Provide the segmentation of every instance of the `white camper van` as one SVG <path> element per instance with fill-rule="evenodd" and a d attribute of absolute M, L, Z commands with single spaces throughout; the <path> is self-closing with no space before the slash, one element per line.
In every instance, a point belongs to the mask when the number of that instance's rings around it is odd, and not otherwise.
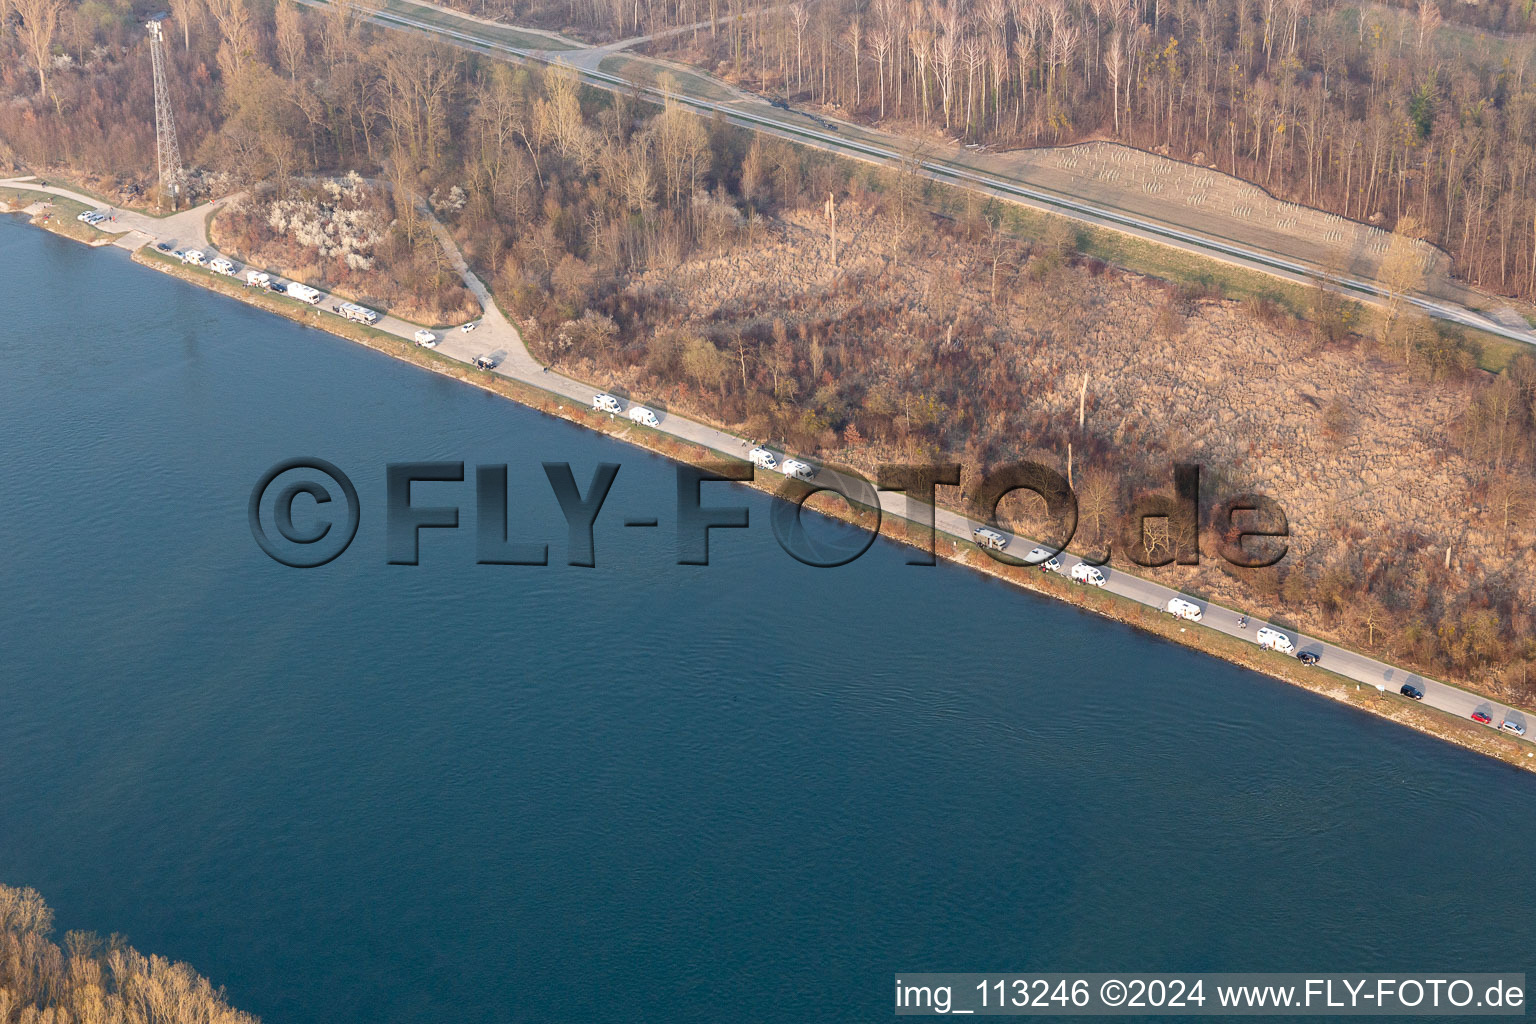
<path fill-rule="evenodd" d="M 767 469 L 776 469 L 778 464 L 774 454 L 764 447 L 759 446 L 752 449 L 749 455 L 749 461 L 760 468 Z"/>
<path fill-rule="evenodd" d="M 1295 648 L 1292 640 L 1284 633 L 1271 627 L 1262 627 L 1257 631 L 1256 642 L 1262 647 L 1286 654 L 1293 653 Z"/>
<path fill-rule="evenodd" d="M 309 286 L 296 282 L 291 282 L 286 285 L 285 291 L 288 296 L 313 305 L 319 304 L 321 298 L 321 292 Z"/>
<path fill-rule="evenodd" d="M 616 396 L 606 393 L 598 393 L 593 397 L 592 407 L 594 411 L 606 412 L 612 414 L 619 414 L 622 410 L 622 405 Z"/>
<path fill-rule="evenodd" d="M 1099 569 L 1084 562 L 1079 562 L 1071 568 L 1070 578 L 1075 582 L 1101 587 L 1106 585 L 1106 577 Z"/>
<path fill-rule="evenodd" d="M 1169 600 L 1166 607 L 1166 611 L 1175 617 L 1194 622 L 1200 622 L 1203 615 L 1201 608 L 1195 603 L 1179 597 L 1174 597 Z"/>
<path fill-rule="evenodd" d="M 793 459 L 786 459 L 782 466 L 782 473 L 786 476 L 808 482 L 815 474 L 814 468 L 805 462 Z"/>
<path fill-rule="evenodd" d="M 247 270 L 246 275 L 246 282 L 248 286 L 268 287 L 271 283 L 271 276 L 267 273 L 255 270 Z"/>
<path fill-rule="evenodd" d="M 981 547 L 1000 551 L 1004 549 L 1008 542 L 1006 538 L 998 532 L 988 528 L 982 527 L 973 530 L 973 538 L 976 544 Z"/>
<path fill-rule="evenodd" d="M 344 318 L 350 321 L 370 326 L 378 323 L 381 317 L 378 312 L 358 304 L 348 302 L 335 306 L 335 311 Z"/>
<path fill-rule="evenodd" d="M 233 262 L 223 256 L 213 259 L 209 265 L 210 269 L 215 272 L 222 275 L 231 276 L 235 273 L 235 266 Z"/>
<path fill-rule="evenodd" d="M 650 427 L 659 427 L 659 421 L 655 412 L 645 407 L 636 405 L 630 408 L 627 414 L 629 419 L 638 424 Z"/>

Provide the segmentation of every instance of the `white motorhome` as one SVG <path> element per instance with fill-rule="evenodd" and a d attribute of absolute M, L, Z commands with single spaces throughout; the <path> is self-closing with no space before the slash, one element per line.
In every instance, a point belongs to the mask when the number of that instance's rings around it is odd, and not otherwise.
<path fill-rule="evenodd" d="M 1169 600 L 1166 607 L 1166 611 L 1175 617 L 1194 622 L 1200 622 L 1203 615 L 1201 608 L 1193 602 L 1179 597 L 1174 597 Z"/>
<path fill-rule="evenodd" d="M 1006 538 L 998 532 L 984 527 L 973 529 L 973 539 L 978 546 L 995 550 L 1002 550 L 1006 547 L 1008 542 Z"/>
<path fill-rule="evenodd" d="M 246 282 L 248 286 L 268 287 L 271 283 L 271 276 L 267 273 L 255 270 L 247 270 L 246 275 Z"/>
<path fill-rule="evenodd" d="M 786 459 L 782 466 L 782 473 L 786 476 L 795 478 L 804 481 L 810 481 L 815 474 L 814 467 L 802 461 L 793 459 Z"/>
<path fill-rule="evenodd" d="M 627 414 L 629 419 L 638 424 L 650 427 L 659 427 L 659 420 L 655 412 L 645 407 L 636 405 L 630 408 Z"/>
<path fill-rule="evenodd" d="M 614 414 L 618 414 L 623 410 L 618 398 L 610 394 L 604 393 L 599 393 L 594 396 L 592 406 L 593 410 Z"/>
<path fill-rule="evenodd" d="M 288 296 L 313 305 L 319 304 L 321 298 L 321 292 L 309 286 L 296 282 L 291 282 L 286 285 L 285 291 Z"/>
<path fill-rule="evenodd" d="M 183 263 L 201 266 L 205 264 L 206 260 L 205 254 L 199 250 L 193 249 L 185 251 L 182 255 L 182 259 Z"/>
<path fill-rule="evenodd" d="M 375 311 L 351 302 L 341 304 L 335 308 L 338 314 L 350 321 L 367 325 L 375 325 L 381 318 L 380 314 Z"/>
<path fill-rule="evenodd" d="M 1075 582 L 1101 587 L 1106 585 L 1106 577 L 1099 569 L 1084 562 L 1079 562 L 1071 568 L 1070 578 Z"/>
<path fill-rule="evenodd" d="M 759 446 L 752 449 L 749 455 L 749 461 L 760 468 L 772 470 L 777 468 L 777 460 L 771 451 L 763 447 Z"/>
<path fill-rule="evenodd" d="M 1255 639 L 1259 646 L 1286 654 L 1293 653 L 1295 649 L 1293 641 L 1284 633 L 1271 627 L 1263 627 L 1257 630 Z"/>
<path fill-rule="evenodd" d="M 217 257 L 210 262 L 209 268 L 213 271 L 222 275 L 231 276 L 235 273 L 235 266 L 233 262 L 224 257 Z"/>

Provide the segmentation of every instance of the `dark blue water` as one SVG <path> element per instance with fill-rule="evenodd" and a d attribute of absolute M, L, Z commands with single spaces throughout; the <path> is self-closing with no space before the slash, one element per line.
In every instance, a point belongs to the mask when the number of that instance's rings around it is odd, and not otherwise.
<path fill-rule="evenodd" d="M 1536 843 L 1536 784 L 1529 776 L 1127 629 L 947 568 L 915 568 L 884 542 L 845 569 L 810 570 L 782 553 L 767 526 L 766 499 L 724 484 L 706 487 L 707 502 L 751 506 L 753 528 L 714 534 L 711 567 L 676 566 L 672 464 L 132 265 L 0 218 L 0 461 L 6 480 L 0 511 L 0 880 L 41 889 L 66 927 L 123 933 L 139 947 L 189 961 L 270 1022 L 866 1020 L 888 1016 L 892 972 L 924 970 L 1526 970 L 1536 965 L 1529 862 Z M 551 546 L 548 568 L 475 565 L 473 483 L 419 485 L 417 503 L 461 505 L 463 529 L 424 533 L 419 567 L 385 564 L 383 464 L 412 458 L 510 464 L 514 525 Z M 304 454 L 331 459 L 358 482 L 363 523 L 352 549 L 321 570 L 284 569 L 256 549 L 245 516 L 250 487 L 273 462 Z M 598 461 L 623 464 L 596 531 L 597 569 L 566 567 L 565 529 L 539 461 L 568 461 L 583 488 Z M 623 518 L 659 515 L 660 529 L 625 529 Z"/>

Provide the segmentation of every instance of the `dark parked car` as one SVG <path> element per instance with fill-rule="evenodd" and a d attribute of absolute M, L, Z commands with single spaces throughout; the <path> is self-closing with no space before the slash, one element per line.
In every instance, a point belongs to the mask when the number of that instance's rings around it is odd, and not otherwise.
<path fill-rule="evenodd" d="M 173 249 L 171 244 L 167 242 L 162 242 L 157 244 L 156 248 L 160 251 L 170 253 Z"/>
<path fill-rule="evenodd" d="M 1299 661 L 1308 666 L 1316 666 L 1320 660 L 1320 656 L 1317 653 L 1309 651 L 1299 651 L 1296 656 Z"/>
<path fill-rule="evenodd" d="M 1400 689 L 1401 694 L 1414 700 L 1423 700 L 1424 696 L 1424 691 L 1420 688 L 1410 683 L 1405 683 Z"/>

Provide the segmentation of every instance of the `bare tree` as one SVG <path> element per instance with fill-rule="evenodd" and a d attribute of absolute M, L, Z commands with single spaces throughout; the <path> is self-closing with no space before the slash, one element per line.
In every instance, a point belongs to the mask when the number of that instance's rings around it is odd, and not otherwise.
<path fill-rule="evenodd" d="M 190 49 L 190 31 L 193 23 L 197 22 L 201 26 L 206 9 L 202 0 L 169 0 L 170 11 L 173 18 L 183 29 L 184 43 L 184 50 Z"/>
<path fill-rule="evenodd" d="M 1109 78 L 1112 97 L 1113 122 L 1116 134 L 1120 131 L 1119 96 L 1122 77 L 1124 70 L 1124 53 L 1121 34 L 1117 31 L 1105 53 L 1104 66 Z"/>
<path fill-rule="evenodd" d="M 1387 293 L 1383 314 L 1380 320 L 1381 341 L 1391 343 L 1404 333 L 1399 330 L 1399 323 L 1412 295 L 1423 286 L 1424 276 L 1420 251 L 1420 230 L 1417 221 L 1409 215 L 1399 220 L 1380 267 L 1380 281 Z M 1409 356 L 1405 347 L 1405 362 Z"/>
<path fill-rule="evenodd" d="M 1418 47 L 1421 53 L 1425 51 L 1428 44 L 1441 24 L 1443 17 L 1435 0 L 1419 0 L 1417 21 L 1418 33 Z"/>
<path fill-rule="evenodd" d="M 279 0 L 275 12 L 275 39 L 280 59 L 287 70 L 291 81 L 296 80 L 299 67 L 303 64 L 307 56 L 308 44 L 301 15 L 297 6 L 292 0 Z"/>
<path fill-rule="evenodd" d="M 23 20 L 18 30 L 24 46 L 33 61 L 39 79 L 38 96 L 48 96 L 47 71 L 52 59 L 52 47 L 58 28 L 60 14 L 64 7 L 64 0 L 13 0 L 14 8 Z"/>
<path fill-rule="evenodd" d="M 1505 552 L 1509 550 L 1513 530 L 1527 527 L 1536 513 L 1536 488 L 1528 477 L 1500 473 L 1489 489 L 1489 508 L 1499 518 L 1503 534 L 1503 544 Z"/>

